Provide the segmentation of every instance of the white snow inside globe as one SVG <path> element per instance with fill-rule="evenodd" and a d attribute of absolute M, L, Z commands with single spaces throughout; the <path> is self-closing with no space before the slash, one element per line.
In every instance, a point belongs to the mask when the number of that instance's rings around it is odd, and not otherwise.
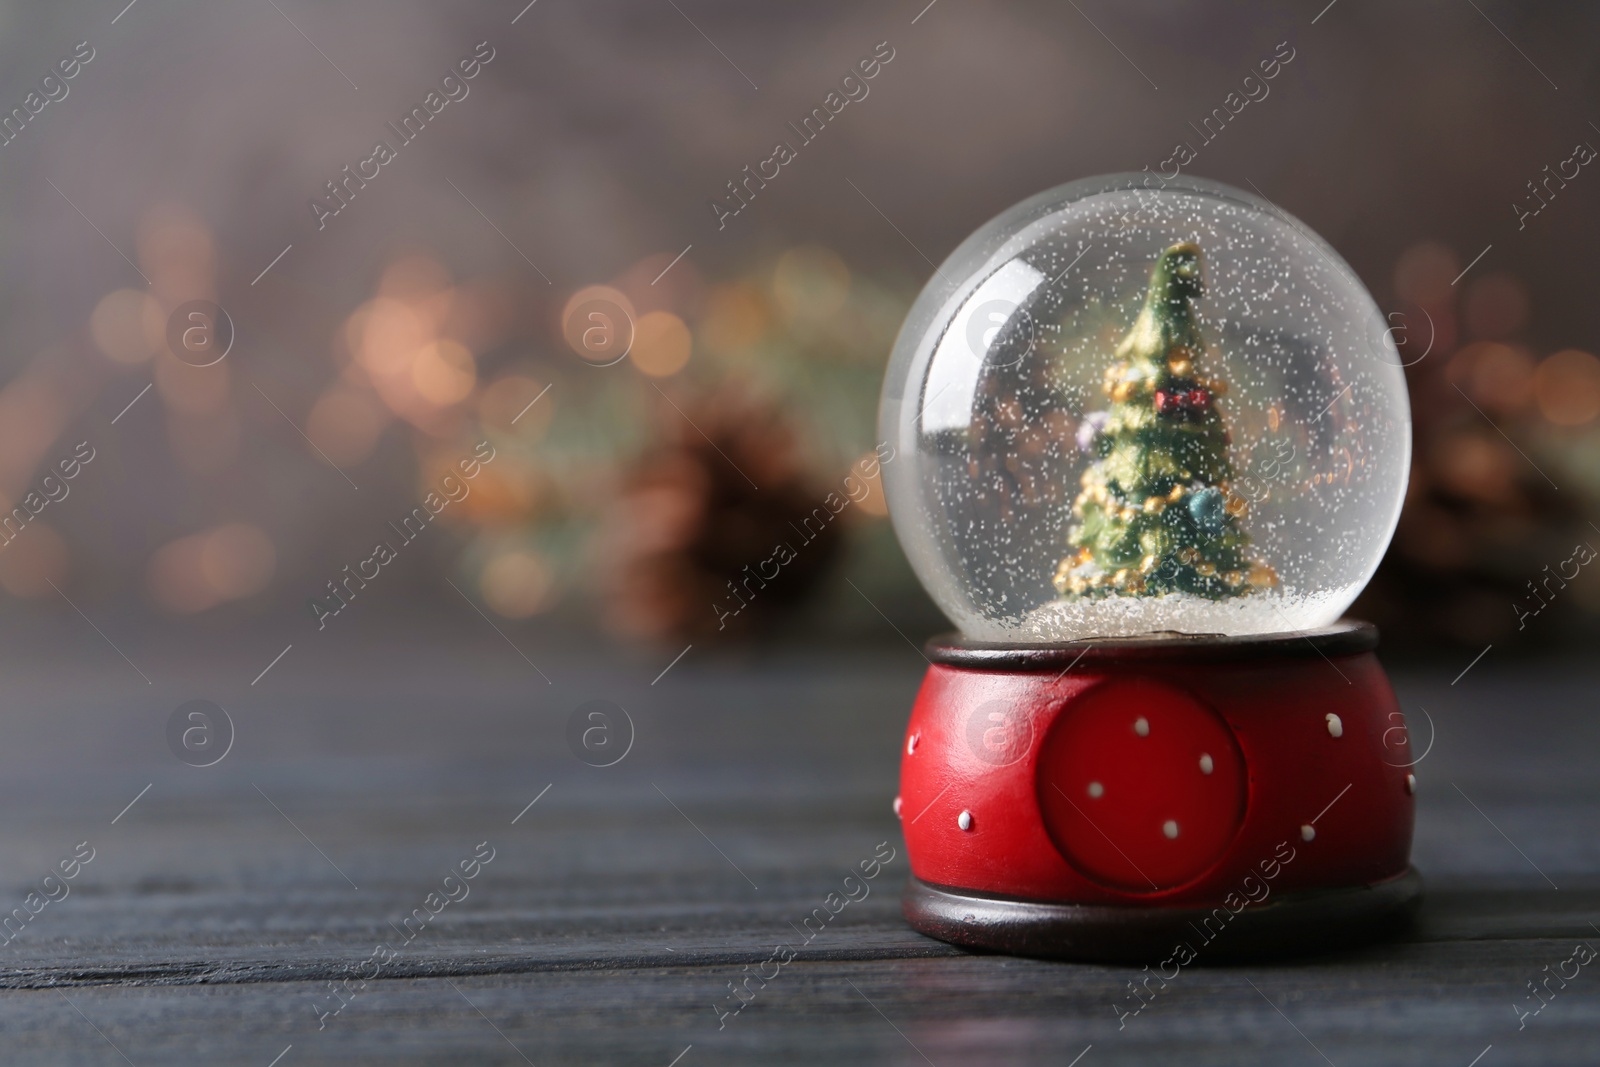
<path fill-rule="evenodd" d="M 1301 223 L 1254 195 L 1191 177 L 1164 183 L 1145 173 L 1081 180 L 1033 197 L 990 221 L 953 252 L 922 291 L 896 341 L 881 402 L 880 429 L 899 457 L 882 471 L 897 536 L 928 593 L 969 639 L 1043 643 L 1159 633 L 1249 635 L 1312 629 L 1335 621 L 1371 578 L 1397 523 L 1410 463 L 1410 417 L 1401 361 L 1382 314 L 1347 263 Z"/>

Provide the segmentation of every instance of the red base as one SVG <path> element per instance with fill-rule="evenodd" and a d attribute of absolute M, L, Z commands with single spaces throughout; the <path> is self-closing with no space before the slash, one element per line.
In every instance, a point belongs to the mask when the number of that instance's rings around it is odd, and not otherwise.
<path fill-rule="evenodd" d="M 1226 915 L 1284 914 L 1292 900 L 1391 884 L 1407 874 L 1414 813 L 1409 747 L 1399 706 L 1374 653 L 1377 632 L 1368 624 L 1347 622 L 1314 633 L 1242 638 L 1172 636 L 1055 646 L 999 646 L 968 642 L 934 642 L 931 666 L 913 710 L 902 758 L 900 813 L 913 873 L 920 883 L 957 894 L 1075 908 L 1072 915 L 1105 917 L 1218 908 Z M 1417 900 L 1413 873 L 1406 896 L 1355 893 L 1385 920 Z M 982 933 L 958 937 L 908 902 L 908 918 L 923 932 L 968 944 L 984 944 Z M 1072 954 L 1057 913 L 1044 940 Z M 1016 938 L 989 947 L 1015 951 Z"/>

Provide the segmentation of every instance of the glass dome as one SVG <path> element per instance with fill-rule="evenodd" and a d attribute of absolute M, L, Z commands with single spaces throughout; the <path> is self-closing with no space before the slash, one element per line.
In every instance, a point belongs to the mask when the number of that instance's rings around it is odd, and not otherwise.
<path fill-rule="evenodd" d="M 1335 621 L 1371 578 L 1397 523 L 1410 463 L 1410 418 L 1401 361 L 1378 308 L 1348 265 L 1305 226 L 1254 195 L 1191 177 L 1164 183 L 1146 174 L 1103 177 L 1064 185 L 1019 204 L 983 226 L 951 254 L 918 297 L 895 343 L 881 403 L 880 432 L 897 450 L 882 476 L 896 532 L 919 578 L 950 619 L 970 638 L 1031 643 L 1166 632 L 1244 635 L 1309 629 Z"/>

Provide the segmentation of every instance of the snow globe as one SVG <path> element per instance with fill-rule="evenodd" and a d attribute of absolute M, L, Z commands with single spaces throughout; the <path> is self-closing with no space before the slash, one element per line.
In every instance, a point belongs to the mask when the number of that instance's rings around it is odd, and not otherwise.
<path fill-rule="evenodd" d="M 955 944 L 1034 955 L 1183 963 L 1317 948 L 1395 929 L 1415 911 L 1422 887 L 1409 861 L 1415 785 L 1402 713 L 1375 655 L 1376 629 L 1340 617 L 1374 572 L 1397 523 L 1410 463 L 1410 419 L 1401 362 L 1380 312 L 1350 267 L 1301 223 L 1259 198 L 1214 182 L 1143 174 L 1080 180 L 1024 201 L 983 226 L 943 262 L 914 305 L 893 349 L 881 403 L 880 431 L 899 456 L 882 474 L 895 530 L 920 580 L 961 633 L 928 643 L 930 668 L 910 715 L 896 805 L 913 867 L 904 912 L 917 930 Z"/>

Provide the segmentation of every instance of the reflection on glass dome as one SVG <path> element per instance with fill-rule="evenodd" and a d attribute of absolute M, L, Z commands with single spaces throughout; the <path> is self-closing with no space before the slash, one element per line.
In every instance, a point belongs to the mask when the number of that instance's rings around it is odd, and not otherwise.
<path fill-rule="evenodd" d="M 1399 360 L 1378 309 L 1347 265 L 1302 225 L 1251 195 L 1198 179 L 1146 190 L 1144 175 L 1075 182 L 1029 200 L 990 222 L 954 252 L 920 296 L 898 338 L 885 385 L 880 422 L 903 459 L 885 470 L 886 490 L 899 537 L 928 592 L 969 637 L 1007 641 L 1055 641 L 1157 632 L 1252 634 L 1311 628 L 1334 621 L 1370 578 L 1395 527 L 1409 465 L 1409 413 Z"/>

